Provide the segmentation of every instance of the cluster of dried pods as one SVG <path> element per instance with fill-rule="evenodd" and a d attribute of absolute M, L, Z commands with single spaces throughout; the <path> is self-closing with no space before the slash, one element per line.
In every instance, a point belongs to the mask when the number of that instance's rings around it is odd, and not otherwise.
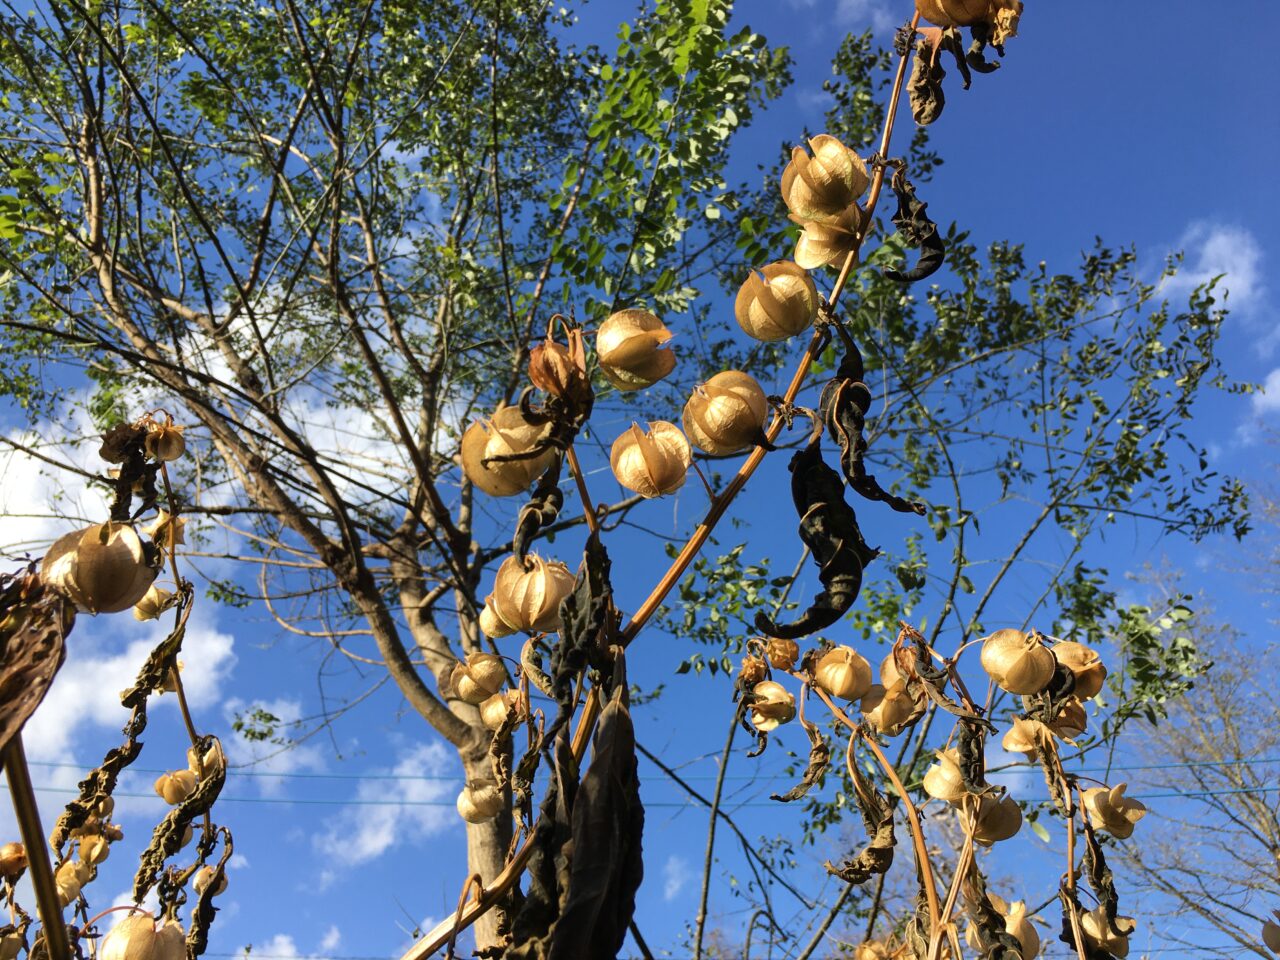
<path fill-rule="evenodd" d="M 10 642 L 7 655 L 41 637 L 57 636 L 57 653 L 47 666 L 48 680 L 62 662 L 61 640 L 72 627 L 76 614 L 115 614 L 131 609 L 139 621 L 157 620 L 166 611 L 174 611 L 174 627 L 153 650 L 121 700 L 130 713 L 123 744 L 108 751 L 102 764 L 88 773 L 47 839 L 54 863 L 45 849 L 31 850 L 32 838 L 41 834 L 35 809 L 16 807 L 26 843 L 11 842 L 0 847 L 0 872 L 10 913 L 10 924 L 0 929 L 0 958 L 11 960 L 23 953 L 83 956 L 80 940 L 96 943 L 95 954 L 108 960 L 178 960 L 203 953 L 215 911 L 211 899 L 226 890 L 225 867 L 231 852 L 231 833 L 208 816 L 226 778 L 226 760 L 217 737 L 198 735 L 182 692 L 179 654 L 194 595 L 191 585 L 178 574 L 177 548 L 185 543 L 184 523 L 172 491 L 168 466 L 186 453 L 184 431 L 169 415 L 146 414 L 135 422 L 118 425 L 103 436 L 99 455 L 112 465 L 108 479 L 114 493 L 107 521 L 65 534 L 53 544 L 32 576 L 35 589 L 0 591 L 0 627 Z M 176 692 L 183 724 L 192 734 L 186 767 L 163 774 L 155 783 L 155 791 L 170 807 L 139 859 L 131 906 L 111 907 L 92 916 L 85 890 L 124 833 L 111 819 L 115 809 L 114 792 L 120 772 L 141 754 L 149 697 Z M 32 938 L 33 917 L 16 900 L 15 885 L 31 865 L 32 856 L 45 862 L 52 890 L 39 889 L 41 871 L 33 870 L 42 925 Z M 193 863 L 183 867 L 165 863 L 194 841 L 197 819 L 201 820 Z M 95 924 L 114 910 L 129 910 L 129 915 L 101 936 Z M 159 909 L 155 915 L 138 907 L 153 888 L 158 893 Z M 72 908 L 78 922 L 69 925 L 52 905 Z M 189 926 L 182 927 L 178 909 L 187 903 L 192 890 Z M 168 590 L 158 583 L 167 565 L 171 578 Z"/>

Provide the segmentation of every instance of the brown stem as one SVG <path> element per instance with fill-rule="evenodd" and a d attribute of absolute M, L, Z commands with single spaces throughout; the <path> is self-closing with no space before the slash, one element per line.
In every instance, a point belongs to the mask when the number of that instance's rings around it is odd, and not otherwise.
<path fill-rule="evenodd" d="M 595 513 L 595 509 L 587 488 L 584 475 L 574 448 L 571 444 L 566 450 L 566 457 L 576 484 L 582 506 L 584 518 L 591 533 L 598 534 L 599 530 L 599 523 Z"/>
<path fill-rule="evenodd" d="M 729 730 L 720 759 L 720 765 L 712 798 L 712 804 L 709 817 L 706 848 L 694 942 L 694 960 L 701 960 L 709 894 L 710 880 L 714 858 L 715 835 L 724 782 L 735 736 L 743 711 L 743 701 L 739 701 L 733 713 Z"/>

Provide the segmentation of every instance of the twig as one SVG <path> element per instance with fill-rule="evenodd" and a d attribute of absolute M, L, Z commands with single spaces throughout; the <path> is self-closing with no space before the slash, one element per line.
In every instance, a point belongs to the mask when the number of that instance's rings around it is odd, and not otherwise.
<path fill-rule="evenodd" d="M 744 701 L 740 700 L 735 707 L 728 733 L 721 755 L 719 769 L 714 789 L 708 825 L 706 850 L 704 861 L 699 907 L 696 917 L 696 925 L 694 941 L 694 960 L 701 960 L 711 873 L 714 859 L 714 850 L 716 827 L 726 772 L 738 726 L 743 714 Z"/>

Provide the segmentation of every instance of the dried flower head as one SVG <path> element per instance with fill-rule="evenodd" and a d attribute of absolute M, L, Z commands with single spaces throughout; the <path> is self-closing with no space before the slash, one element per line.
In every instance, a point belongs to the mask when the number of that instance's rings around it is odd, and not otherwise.
<path fill-rule="evenodd" d="M 212 883 L 216 871 L 213 866 L 206 866 L 196 873 L 193 883 L 194 888 L 198 893 L 202 893 Z M 225 871 L 218 881 L 217 885 L 213 890 L 211 895 L 217 897 L 227 890 L 228 882 Z"/>
<path fill-rule="evenodd" d="M 120 612 L 131 607 L 144 597 L 155 578 L 157 569 L 149 564 L 147 552 L 142 540 L 129 524 L 110 522 L 70 533 L 57 540 L 42 560 L 41 575 L 43 581 L 68 596 L 81 609 L 95 614 Z"/>
<path fill-rule="evenodd" d="M 631 391 L 647 387 L 668 375 L 673 369 L 677 358 L 670 349 L 661 349 L 672 337 L 671 333 L 654 314 L 635 308 L 615 312 L 602 323 L 596 335 L 596 349 L 601 371 L 608 381 L 620 391 Z"/>
<path fill-rule="evenodd" d="M 469 823 L 482 823 L 494 819 L 502 810 L 505 804 L 503 795 L 496 782 L 491 779 L 481 779 L 468 782 L 457 798 L 456 805 L 460 816 Z"/>
<path fill-rule="evenodd" d="M 1056 662 L 1051 651 L 1039 642 L 1038 635 L 1014 629 L 1001 629 L 984 639 L 981 652 L 981 664 L 997 685 L 1008 692 L 1020 695 L 1030 695 L 1039 692 L 1048 684 L 1056 668 Z"/>
<path fill-rule="evenodd" d="M 531 382 L 537 387 L 552 395 L 560 397 L 572 397 L 580 395 L 587 386 L 585 371 L 577 363 L 571 349 L 548 337 L 545 341 L 534 347 L 530 352 L 528 371 Z"/>
<path fill-rule="evenodd" d="M 801 146 L 793 147 L 791 159 L 781 177 L 781 189 L 783 200 L 793 217 L 805 220 L 832 218 L 840 216 L 865 192 L 870 182 L 865 163 L 858 155 L 833 136 L 821 134 L 808 140 L 812 156 Z"/>
<path fill-rule="evenodd" d="M 469 703 L 479 705 L 501 689 L 506 679 L 506 671 L 499 656 L 482 652 L 469 653 L 465 662 L 460 661 L 455 664 L 451 676 L 451 682 L 455 695 Z"/>
<path fill-rule="evenodd" d="M 153 583 L 141 599 L 133 606 L 133 613 L 136 620 L 143 621 L 158 619 L 163 612 L 171 607 L 176 596 L 175 592 L 164 590 Z"/>
<path fill-rule="evenodd" d="M 792 670 L 799 657 L 799 647 L 795 640 L 776 638 L 769 638 L 765 644 L 765 653 L 771 666 L 775 669 L 786 671 Z"/>
<path fill-rule="evenodd" d="M 543 633 L 559 630 L 561 623 L 559 611 L 560 602 L 573 590 L 575 578 L 566 565 L 558 561 L 548 561 L 536 554 L 531 554 L 526 559 L 527 565 L 522 565 L 518 557 L 512 556 L 503 561 L 497 572 L 492 596 L 494 613 L 512 632 Z"/>
<path fill-rule="evenodd" d="M 688 441 L 678 427 L 666 421 L 649 422 L 647 433 L 635 424 L 615 440 L 611 449 L 610 462 L 613 473 L 620 484 L 646 498 L 653 498 L 673 492 L 684 484 L 688 468 L 692 462 L 692 452 Z"/>
<path fill-rule="evenodd" d="M 751 722 L 759 731 L 768 732 L 793 719 L 796 713 L 794 696 L 779 683 L 772 681 L 763 681 L 754 685 L 752 689 L 753 698 L 750 704 Z"/>
<path fill-rule="evenodd" d="M 1026 905 L 1024 901 L 1015 901 L 1008 903 L 995 894 L 988 893 L 987 896 L 992 906 L 1004 919 L 1005 932 L 1017 940 L 1022 960 L 1033 960 L 1039 953 L 1041 944 L 1039 935 L 1034 926 L 1026 915 Z M 971 924 L 966 931 L 966 942 L 976 951 L 982 948 L 976 927 Z"/>
<path fill-rule="evenodd" d="M 793 215 L 791 219 L 802 224 L 803 228 L 794 256 L 795 263 L 800 267 L 809 270 L 840 264 L 851 254 L 856 254 L 860 244 L 859 234 L 865 219 L 863 211 L 857 204 L 853 204 L 838 217 L 828 220 L 800 220 Z"/>
<path fill-rule="evenodd" d="M 15 881 L 26 869 L 28 861 L 24 845 L 19 842 L 9 842 L 0 847 L 0 879 Z"/>
<path fill-rule="evenodd" d="M 1075 682 L 1072 694 L 1083 701 L 1092 698 L 1100 692 L 1107 676 L 1107 670 L 1096 651 L 1082 644 L 1072 641 L 1062 641 L 1050 647 L 1058 663 L 1067 668 L 1073 675 Z"/>
<path fill-rule="evenodd" d="M 766 395 L 756 380 L 744 372 L 731 370 L 719 373 L 695 388 L 684 408 L 682 423 L 689 440 L 704 452 L 714 455 L 725 455 L 735 453 L 754 445 L 761 434 L 768 411 Z"/>
<path fill-rule="evenodd" d="M 802 332 L 814 323 L 818 307 L 818 295 L 814 282 L 805 269 L 791 261 L 778 261 L 765 266 L 759 273 L 752 270 L 740 288 L 735 300 L 735 317 L 742 330 L 755 339 L 767 342 L 782 340 Z"/>
<path fill-rule="evenodd" d="M 172 516 L 168 511 L 161 509 L 157 513 L 157 517 L 148 525 L 143 528 L 143 532 L 152 538 L 158 546 L 166 550 L 172 547 L 185 544 L 185 526 L 187 522 L 184 518 Z"/>
<path fill-rule="evenodd" d="M 165 423 L 154 422 L 148 425 L 144 443 L 145 454 L 155 460 L 170 462 L 178 460 L 185 453 L 186 445 L 183 433 L 184 427 L 173 424 L 172 420 L 167 418 Z"/>
<path fill-rule="evenodd" d="M 1102 829 L 1119 839 L 1128 839 L 1132 834 L 1136 823 L 1146 815 L 1147 810 L 1144 804 L 1137 800 L 1124 795 L 1127 784 L 1121 783 L 1113 787 L 1103 787 L 1088 789 L 1082 792 L 1084 805 L 1095 828 Z"/>
<path fill-rule="evenodd" d="M 1004 750 L 1013 753 L 1018 752 L 1026 754 L 1032 760 L 1050 739 L 1052 734 L 1048 727 L 1039 721 L 1016 717 L 1010 729 L 1003 737 L 1001 743 Z"/>
<path fill-rule="evenodd" d="M 749 689 L 765 679 L 767 667 L 764 659 L 752 653 L 742 658 L 738 674 L 738 688 L 743 689 Z"/>
<path fill-rule="evenodd" d="M 913 696 L 902 678 L 889 685 L 873 684 L 861 700 L 860 709 L 876 730 L 885 736 L 895 736 L 920 716 L 925 705 Z"/>
<path fill-rule="evenodd" d="M 985 794 L 977 799 L 977 816 L 973 834 L 975 842 L 988 846 L 1012 837 L 1019 831 L 1023 821 L 1021 809 L 1015 800 L 1007 794 L 998 798 L 991 794 Z M 968 801 L 965 806 L 971 809 L 970 804 L 976 801 Z"/>
<path fill-rule="evenodd" d="M 1136 922 L 1133 918 L 1116 915 L 1114 926 L 1107 919 L 1105 905 L 1101 904 L 1092 910 L 1080 912 L 1081 931 L 1086 939 L 1093 947 L 1122 959 L 1128 956 L 1129 948 L 1128 938 L 1136 928 Z"/>
<path fill-rule="evenodd" d="M 841 645 L 834 647 L 819 658 L 814 668 L 814 684 L 833 697 L 845 700 L 859 700 L 867 694 L 872 685 L 871 667 L 867 660 L 850 647 Z"/>
<path fill-rule="evenodd" d="M 934 753 L 938 760 L 927 769 L 923 779 L 923 787 L 930 796 L 948 803 L 959 802 L 968 792 L 964 786 L 963 779 L 959 766 L 958 752 L 953 748 Z"/>
<path fill-rule="evenodd" d="M 102 940 L 99 951 L 99 960 L 184 960 L 186 954 L 185 931 L 175 920 L 165 920 L 159 923 L 146 913 L 127 917 L 115 925 Z"/>
<path fill-rule="evenodd" d="M 463 471 L 472 483 L 486 494 L 497 497 L 513 496 L 526 490 L 532 481 L 549 467 L 557 453 L 550 447 L 534 456 L 525 456 L 545 442 L 552 428 L 551 423 L 531 424 L 517 406 L 502 406 L 494 413 L 491 419 L 474 422 L 463 434 L 460 453 Z M 519 459 L 494 459 L 517 456 Z"/>
<path fill-rule="evenodd" d="M 161 775 L 154 783 L 155 792 L 171 805 L 176 805 L 181 803 L 193 794 L 197 785 L 197 775 L 189 769 L 171 771 Z"/>
<path fill-rule="evenodd" d="M 525 714 L 523 700 L 518 690 L 498 691 L 486 699 L 480 704 L 481 719 L 486 728 L 495 731 L 499 729 L 513 710 L 521 719 Z"/>

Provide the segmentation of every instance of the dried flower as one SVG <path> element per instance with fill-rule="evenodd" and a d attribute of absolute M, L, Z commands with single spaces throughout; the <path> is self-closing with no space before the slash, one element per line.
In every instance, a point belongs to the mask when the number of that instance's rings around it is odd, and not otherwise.
<path fill-rule="evenodd" d="M 1026 754 L 1029 759 L 1033 759 L 1051 736 L 1049 728 L 1039 721 L 1020 718 L 1016 718 L 1010 729 L 1003 737 L 1001 743 L 1003 749 L 1011 753 L 1018 752 Z"/>
<path fill-rule="evenodd" d="M 1002 629 L 984 639 L 981 652 L 981 664 L 997 685 L 1011 693 L 1025 696 L 1037 693 L 1048 684 L 1056 668 L 1056 662 L 1051 651 L 1041 644 L 1036 633 L 1029 634 L 1013 629 Z"/>
<path fill-rule="evenodd" d="M 469 781 L 457 798 L 456 805 L 460 816 L 469 823 L 482 823 L 494 819 L 501 811 L 505 804 L 503 795 L 496 782 L 491 779 Z"/>
<path fill-rule="evenodd" d="M 873 683 L 861 700 L 860 707 L 867 720 L 882 734 L 893 737 L 918 718 L 923 710 L 923 703 L 912 695 L 902 678 L 887 686 Z"/>
<path fill-rule="evenodd" d="M 106 860 L 109 855 L 109 841 L 104 835 L 95 835 L 81 837 L 78 842 L 78 847 L 80 860 L 87 864 L 96 865 Z"/>
<path fill-rule="evenodd" d="M 478 619 L 480 629 L 487 636 L 495 639 L 511 635 L 517 631 L 506 623 L 497 613 L 494 604 L 494 598 L 491 592 L 486 598 Z"/>
<path fill-rule="evenodd" d="M 742 659 L 738 674 L 738 688 L 743 689 L 750 688 L 764 680 L 767 672 L 765 660 L 758 656 L 750 654 Z"/>
<path fill-rule="evenodd" d="M 791 219 L 802 224 L 803 228 L 794 256 L 795 264 L 805 269 L 816 269 L 829 265 L 841 263 L 851 254 L 856 254 L 860 244 L 859 234 L 864 221 L 864 213 L 857 204 L 853 204 L 837 218 L 829 220 L 801 220 L 792 215 Z"/>
<path fill-rule="evenodd" d="M 1069 697 L 1063 704 L 1054 720 L 1048 724 L 1048 729 L 1059 738 L 1069 742 L 1083 733 L 1087 727 L 1087 715 L 1081 703 L 1073 697 Z"/>
<path fill-rule="evenodd" d="M 158 619 L 160 615 L 172 605 L 176 594 L 158 587 L 153 583 L 142 598 L 134 605 L 133 612 L 135 619 L 143 621 Z"/>
<path fill-rule="evenodd" d="M 171 805 L 178 805 L 192 795 L 196 788 L 197 782 L 197 777 L 195 773 L 188 769 L 167 772 L 160 776 L 154 783 L 155 792 Z"/>
<path fill-rule="evenodd" d="M 975 841 L 986 846 L 1011 838 L 1020 830 L 1023 819 L 1020 807 L 1015 800 L 1007 794 L 997 799 L 993 794 L 985 794 L 977 798 L 977 815 L 973 835 Z"/>
<path fill-rule="evenodd" d="M 58 539 L 42 560 L 41 573 L 43 581 L 69 596 L 80 609 L 93 613 L 114 613 L 127 609 L 143 598 L 154 580 L 158 570 L 148 564 L 146 547 L 129 524 L 110 522 L 70 533 Z"/>
<path fill-rule="evenodd" d="M 656 316 L 644 310 L 632 308 L 614 313 L 602 323 L 596 335 L 596 351 L 602 373 L 611 384 L 620 391 L 630 391 L 647 387 L 668 375 L 673 369 L 677 358 L 670 349 L 660 349 L 673 335 Z"/>
<path fill-rule="evenodd" d="M 1071 693 L 1082 701 L 1092 698 L 1100 692 L 1107 676 L 1107 669 L 1101 661 L 1097 652 L 1082 644 L 1072 641 L 1061 641 L 1050 648 L 1058 663 L 1067 668 L 1074 675 L 1075 685 Z"/>
<path fill-rule="evenodd" d="M 1121 783 L 1112 788 L 1105 787 L 1093 788 L 1083 791 L 1083 803 L 1095 828 L 1102 829 L 1119 839 L 1128 839 L 1132 834 L 1136 823 L 1146 815 L 1147 810 L 1144 804 L 1137 800 L 1123 795 L 1127 784 Z"/>
<path fill-rule="evenodd" d="M 204 866 L 196 875 L 193 882 L 193 886 L 197 893 L 202 893 L 213 881 L 215 870 L 214 866 Z M 217 897 L 227 890 L 228 882 L 225 871 L 218 881 L 217 885 L 213 890 L 211 895 Z"/>
<path fill-rule="evenodd" d="M 497 460 L 491 459 L 526 455 L 546 440 L 553 426 L 549 423 L 535 425 L 527 421 L 518 406 L 504 406 L 497 409 L 491 419 L 474 422 L 463 434 L 460 453 L 463 472 L 474 485 L 490 496 L 501 497 L 516 495 L 526 490 L 534 478 L 544 473 L 557 455 L 551 447 L 536 455 L 519 459 Z"/>
<path fill-rule="evenodd" d="M 535 553 L 527 557 L 527 565 L 522 565 L 518 557 L 512 556 L 503 561 L 497 572 L 492 596 L 494 613 L 512 632 L 543 633 L 559 630 L 561 623 L 558 605 L 574 589 L 575 577 L 562 562 L 545 560 Z"/>
<path fill-rule="evenodd" d="M 688 441 L 676 425 L 663 421 L 648 422 L 648 433 L 643 432 L 636 423 L 614 441 L 611 449 L 610 462 L 615 477 L 621 485 L 649 499 L 671 493 L 682 486 L 692 459 L 692 452 Z"/>
<path fill-rule="evenodd" d="M 1280 910 L 1274 910 L 1273 913 L 1275 920 L 1268 920 L 1264 921 L 1262 929 L 1262 939 L 1264 944 L 1275 953 L 1280 954 Z"/>
<path fill-rule="evenodd" d="M 1092 946 L 1122 959 L 1128 956 L 1129 948 L 1128 938 L 1136 928 L 1136 922 L 1132 917 L 1116 916 L 1113 928 L 1106 915 L 1105 905 L 1101 904 L 1092 910 L 1080 912 L 1081 931 L 1086 939 Z"/>
<path fill-rule="evenodd" d="M 483 701 L 480 705 L 480 711 L 482 722 L 486 728 L 495 731 L 499 729 L 506 720 L 512 710 L 516 710 L 518 717 L 524 717 L 523 700 L 518 690 L 508 690 L 495 693 Z"/>
<path fill-rule="evenodd" d="M 778 261 L 765 266 L 759 273 L 751 271 L 739 290 L 735 300 L 735 316 L 740 327 L 752 338 L 766 342 L 779 341 L 800 333 L 812 325 L 817 315 L 818 295 L 814 282 L 805 269 L 790 261 Z"/>
<path fill-rule="evenodd" d="M 152 523 L 143 528 L 143 532 L 152 538 L 158 546 L 166 550 L 174 546 L 185 544 L 185 536 L 184 529 L 187 522 L 184 518 L 171 516 L 165 509 L 160 509 Z"/>
<path fill-rule="evenodd" d="M 0 879 L 15 881 L 26 869 L 28 861 L 24 845 L 19 842 L 9 842 L 0 847 Z"/>
<path fill-rule="evenodd" d="M 705 383 L 696 387 L 684 407 L 683 426 L 691 442 L 705 452 L 714 455 L 732 454 L 753 446 L 761 435 L 768 410 L 766 395 L 756 380 L 748 374 L 731 370 L 714 375 Z"/>
<path fill-rule="evenodd" d="M 185 453 L 186 445 L 183 433 L 185 427 L 174 424 L 169 418 L 165 423 L 153 423 L 148 426 L 144 442 L 145 453 L 155 460 L 170 462 L 177 460 Z"/>
<path fill-rule="evenodd" d="M 99 951 L 99 960 L 184 960 L 186 953 L 185 933 L 180 925 L 172 920 L 165 920 L 159 924 L 146 913 L 128 916 L 115 925 L 102 940 Z"/>
<path fill-rule="evenodd" d="M 948 803 L 955 803 L 967 795 L 959 765 L 958 753 L 954 748 L 936 752 L 937 762 L 927 769 L 923 779 L 923 787 L 930 796 Z"/>
<path fill-rule="evenodd" d="M 1024 901 L 1015 901 L 1008 903 L 995 894 L 988 893 L 987 897 L 995 911 L 1003 917 L 1006 932 L 1019 942 L 1019 953 L 1023 960 L 1032 960 L 1039 954 L 1041 943 L 1040 938 L 1034 926 L 1026 916 L 1026 905 Z M 981 944 L 976 927 L 971 924 L 966 932 L 966 942 L 976 951 L 981 949 Z"/>
<path fill-rule="evenodd" d="M 868 693 L 872 685 L 871 667 L 867 660 L 849 646 L 836 646 L 819 658 L 814 669 L 814 684 L 835 698 L 846 700 L 859 700 Z"/>
<path fill-rule="evenodd" d="M 795 640 L 775 638 L 769 638 L 765 645 L 765 653 L 772 667 L 779 670 L 786 671 L 792 670 L 799 657 L 799 647 Z"/>
<path fill-rule="evenodd" d="M 759 731 L 768 732 L 793 719 L 796 713 L 794 696 L 779 683 L 772 681 L 762 681 L 752 687 L 753 698 L 750 704 L 751 722 Z"/>
<path fill-rule="evenodd" d="M 870 181 L 865 164 L 859 156 L 835 137 L 821 133 L 809 140 L 812 156 L 801 146 L 794 147 L 790 161 L 782 174 L 781 189 L 783 199 L 790 213 L 801 220 L 809 220 L 838 217 L 866 191 Z"/>
<path fill-rule="evenodd" d="M 549 394 L 560 397 L 572 397 L 580 395 L 588 387 L 585 371 L 576 362 L 571 350 L 548 337 L 545 341 L 531 350 L 528 367 L 529 376 L 532 383 Z"/>
<path fill-rule="evenodd" d="M 465 663 L 460 661 L 455 664 L 451 676 L 451 683 L 455 694 L 461 699 L 469 703 L 478 705 L 500 690 L 507 676 L 500 657 L 491 653 L 474 652 L 469 654 Z"/>

